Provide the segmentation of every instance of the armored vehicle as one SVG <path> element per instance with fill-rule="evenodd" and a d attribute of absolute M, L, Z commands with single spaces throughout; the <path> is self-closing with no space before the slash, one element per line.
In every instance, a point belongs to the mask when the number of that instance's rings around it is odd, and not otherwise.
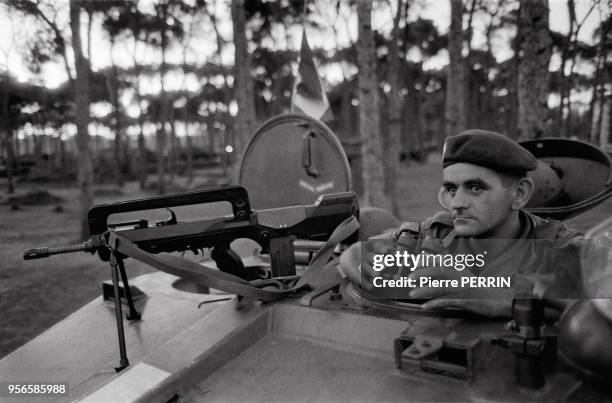
<path fill-rule="evenodd" d="M 67 384 L 66 393 L 53 396 L 66 401 L 267 401 L 526 400 L 609 400 L 609 377 L 612 372 L 612 306 L 608 300 L 550 301 L 527 297 L 514 299 L 513 321 L 480 317 L 457 309 L 423 310 L 420 301 L 379 299 L 342 277 L 335 265 L 342 246 L 399 224 L 391 215 L 378 209 L 358 208 L 346 156 L 339 141 L 326 125 L 302 115 L 282 115 L 267 122 L 255 133 L 245 151 L 238 186 L 97 206 L 90 213 L 91 241 L 75 248 L 27 250 L 27 258 L 79 250 L 95 251 L 112 266 L 113 281 L 104 283 L 102 295 L 0 362 L 0 381 L 26 384 L 44 381 Z M 523 143 L 541 162 L 533 177 L 538 187 L 529 208 L 536 214 L 564 219 L 586 211 L 611 195 L 612 165 L 607 154 L 585 143 L 559 139 L 541 139 Z M 151 225 L 138 214 L 149 208 L 169 208 L 201 203 L 202 220 L 184 222 L 173 213 L 171 218 Z M 123 259 L 127 254 L 163 270 L 127 281 Z M 213 246 L 211 256 L 178 262 L 178 258 L 156 257 L 160 251 L 194 250 Z M 594 228 L 588 236 L 612 243 L 612 219 Z M 116 213 L 130 213 L 129 221 L 111 223 L 109 217 Z M 206 205 L 217 201 L 231 208 L 219 214 Z M 355 217 L 360 217 L 361 229 L 355 233 Z M 21 401 L 18 397 L 5 395 L 3 399 Z"/>

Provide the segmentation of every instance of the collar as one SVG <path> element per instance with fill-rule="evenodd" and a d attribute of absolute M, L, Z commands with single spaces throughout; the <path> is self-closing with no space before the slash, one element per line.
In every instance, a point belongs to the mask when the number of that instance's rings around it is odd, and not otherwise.
<path fill-rule="evenodd" d="M 487 266 L 499 268 L 509 266 L 516 268 L 518 263 L 518 270 L 514 269 L 513 272 L 520 272 L 529 271 L 529 268 L 533 266 L 537 259 L 535 237 L 535 229 L 542 219 L 522 210 L 519 210 L 519 217 L 521 224 L 521 231 L 517 241 L 493 259 Z M 468 238 L 459 237 L 453 228 L 442 240 L 442 245 L 447 250 L 459 249 L 458 243 L 463 240 L 468 240 Z"/>

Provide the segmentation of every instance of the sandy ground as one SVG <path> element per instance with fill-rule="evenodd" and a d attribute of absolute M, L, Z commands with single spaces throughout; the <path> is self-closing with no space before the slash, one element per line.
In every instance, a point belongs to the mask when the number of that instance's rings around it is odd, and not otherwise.
<path fill-rule="evenodd" d="M 40 246 L 55 246 L 73 243 L 78 240 L 78 194 L 75 188 L 17 183 L 18 193 L 34 189 L 45 189 L 64 199 L 62 212 L 54 212 L 56 204 L 43 206 L 25 206 L 14 212 L 6 205 L 0 205 L 0 309 L 2 320 L 0 331 L 0 357 L 6 355 L 100 294 L 102 282 L 110 278 L 110 268 L 96 257 L 85 253 L 59 256 L 33 261 L 24 261 L 21 256 L 24 249 Z M 401 200 L 401 218 L 405 220 L 416 220 L 424 218 L 439 210 L 436 196 L 441 177 L 439 155 L 432 155 L 425 164 L 412 163 L 402 166 L 399 177 Z M 591 211 L 569 221 L 570 225 L 585 230 L 612 215 L 612 199 Z M 128 183 L 120 193 L 106 192 L 106 196 L 96 196 L 95 204 L 144 197 L 151 194 L 139 192 L 136 183 Z M 129 277 L 134 277 L 154 269 L 129 259 L 126 264 Z M 6 198 L 4 178 L 0 178 L 0 197 Z M 194 179 L 196 185 L 207 181 L 206 173 L 202 174 Z M 192 209 L 185 218 L 196 218 L 198 213 Z"/>

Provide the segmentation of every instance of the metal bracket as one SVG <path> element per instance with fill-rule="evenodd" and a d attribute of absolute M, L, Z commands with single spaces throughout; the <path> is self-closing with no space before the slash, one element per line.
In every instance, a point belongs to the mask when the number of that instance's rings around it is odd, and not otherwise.
<path fill-rule="evenodd" d="M 300 305 L 305 306 L 311 306 L 315 298 L 316 298 L 328 292 L 329 291 L 336 291 L 333 289 L 339 289 L 340 283 L 338 280 L 338 282 L 326 284 L 318 287 L 312 291 L 305 295 L 301 297 L 300 301 Z M 334 292 L 332 297 L 335 298 L 340 293 Z"/>
<path fill-rule="evenodd" d="M 444 342 L 444 338 L 435 336 L 420 334 L 414 340 L 405 350 L 401 352 L 402 358 L 406 358 L 419 360 L 438 352 L 442 347 Z M 401 359 L 398 363 L 398 367 L 401 367 Z"/>
<path fill-rule="evenodd" d="M 512 309 L 513 319 L 509 327 L 512 333 L 495 337 L 491 340 L 491 344 L 507 349 L 516 356 L 516 381 L 518 386 L 535 390 L 544 387 L 546 383 L 546 357 L 552 358 L 550 341 L 554 341 L 556 351 L 556 340 L 545 336 L 544 330 L 545 302 L 529 294 L 520 294 L 513 299 Z"/>
<path fill-rule="evenodd" d="M 312 285 L 314 289 L 300 298 L 300 305 L 305 306 L 311 306 L 314 300 L 325 293 L 330 292 L 330 299 L 334 300 L 338 300 L 342 298 L 340 291 L 340 286 L 342 279 L 337 270 L 326 270 L 322 271 L 317 279 L 316 284 Z"/>
<path fill-rule="evenodd" d="M 421 370 L 460 379 L 471 379 L 474 374 L 474 350 L 480 341 L 480 337 L 468 342 L 458 342 L 449 340 L 449 336 L 452 332 L 452 328 L 433 326 L 423 330 L 415 335 L 412 327 L 405 330 L 394 342 L 395 361 L 397 368 L 401 369 L 407 364 L 418 365 Z"/>

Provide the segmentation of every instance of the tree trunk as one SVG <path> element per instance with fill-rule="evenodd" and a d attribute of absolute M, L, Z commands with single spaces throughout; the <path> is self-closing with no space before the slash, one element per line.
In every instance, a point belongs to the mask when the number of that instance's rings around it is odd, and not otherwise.
<path fill-rule="evenodd" d="M 115 176 L 118 185 L 121 189 L 124 184 L 122 169 L 123 162 L 121 156 L 122 128 L 121 126 L 118 95 L 118 87 L 117 76 L 118 72 L 112 56 L 111 57 L 111 70 L 106 74 L 105 79 L 106 86 L 112 108 L 113 123 L 112 124 L 115 134 L 113 145 L 113 153 Z M 111 55 L 114 47 L 114 38 L 111 37 Z"/>
<path fill-rule="evenodd" d="M 606 120 L 605 121 L 605 125 L 602 129 L 599 147 L 605 150 L 610 143 L 612 138 L 612 110 L 611 112 L 612 106 L 612 95 L 609 94 L 606 100 L 604 111 L 605 116 Z"/>
<path fill-rule="evenodd" d="M 144 135 L 144 109 L 142 104 L 141 83 L 141 72 L 142 68 L 137 58 L 137 54 L 139 39 L 139 14 L 136 12 L 136 17 L 131 29 L 134 40 L 134 50 L 132 53 L 132 57 L 136 82 L 134 88 L 136 99 L 138 103 L 139 111 L 138 120 L 139 132 L 137 140 L 138 154 L 136 171 L 138 176 L 139 186 L 141 191 L 146 188 L 147 172 L 146 145 Z M 145 44 L 148 40 L 148 35 L 145 35 Z"/>
<path fill-rule="evenodd" d="M 446 106 L 445 105 L 446 136 L 456 134 L 464 130 L 466 126 L 465 107 L 465 68 L 462 55 L 463 41 L 462 19 L 463 13 L 463 9 L 462 0 L 450 0 L 451 10 L 451 16 L 450 27 L 448 35 L 448 42 L 449 64 L 447 71 Z"/>
<path fill-rule="evenodd" d="M 191 184 L 194 178 L 193 159 L 193 151 L 192 147 L 193 147 L 191 135 L 188 132 L 186 135 L 186 174 L 188 178 L 188 183 Z"/>
<path fill-rule="evenodd" d="M 161 54 L 162 56 L 160 70 L 160 82 L 161 86 L 160 93 L 160 123 L 157 132 L 157 163 L 158 185 L 158 194 L 162 195 L 166 192 L 165 185 L 165 179 L 167 156 L 167 135 L 166 124 L 168 120 L 168 105 L 167 94 L 165 88 L 165 76 L 167 71 L 166 56 L 167 41 L 166 28 L 165 24 L 167 20 L 167 5 L 163 4 L 159 5 L 158 16 L 163 22 L 161 29 Z"/>
<path fill-rule="evenodd" d="M 520 62 L 520 46 L 519 42 L 521 37 L 521 27 L 517 20 L 517 28 L 516 37 L 513 44 L 513 50 L 514 54 L 510 64 L 508 96 L 507 97 L 509 105 L 508 110 L 508 131 L 507 135 L 512 139 L 517 140 L 519 136 L 518 129 L 518 111 L 519 107 L 518 94 L 518 74 Z"/>
<path fill-rule="evenodd" d="M 92 39 L 91 33 L 92 31 L 92 27 L 93 9 L 90 7 L 86 7 L 87 17 L 88 17 L 87 22 L 87 59 L 91 61 Z"/>
<path fill-rule="evenodd" d="M 409 128 L 407 132 L 412 134 L 409 148 L 406 151 L 408 156 L 411 155 L 416 155 L 419 162 L 425 162 L 429 152 L 426 142 L 437 143 L 442 139 L 433 138 L 432 133 L 436 131 L 430 130 L 428 134 L 422 130 L 424 126 L 430 126 L 428 125 L 422 125 L 421 122 L 423 118 L 423 108 L 421 107 L 425 100 L 422 92 L 425 87 L 425 83 L 421 83 L 421 89 L 412 89 L 408 94 L 406 103 L 407 105 L 407 109 L 406 116 L 410 118 L 406 121 Z"/>
<path fill-rule="evenodd" d="M 519 46 L 521 57 L 518 68 L 518 99 L 519 103 L 517 128 L 519 133 L 519 139 L 541 138 L 545 133 L 545 127 L 549 113 L 547 105 L 549 73 L 548 68 L 552 50 L 552 43 L 549 32 L 549 13 L 548 0 L 522 0 L 520 5 L 519 22 L 521 35 L 519 39 Z"/>
<path fill-rule="evenodd" d="M 144 133 L 144 109 L 142 106 L 142 97 L 140 87 L 140 65 L 135 62 L 135 73 L 137 82 L 135 88 L 135 93 L 139 108 L 138 122 L 139 130 L 137 142 L 138 146 L 138 166 L 137 171 L 140 191 L 146 189 L 147 170 L 146 147 Z"/>
<path fill-rule="evenodd" d="M 66 167 L 66 158 L 65 141 L 62 142 L 61 135 L 57 135 L 59 136 L 53 138 L 53 146 L 55 151 L 54 154 L 54 164 L 57 170 L 64 170 Z"/>
<path fill-rule="evenodd" d="M 467 25 L 464 32 L 462 29 L 461 33 L 464 40 L 461 49 L 466 48 L 466 56 L 461 58 L 462 59 L 464 79 L 463 92 L 464 105 L 463 109 L 464 119 L 464 128 L 471 127 L 482 127 L 482 121 L 483 111 L 478 104 L 482 101 L 483 95 L 479 92 L 477 79 L 472 72 L 473 63 L 472 46 L 474 28 L 473 20 L 477 5 L 477 0 L 471 0 L 469 8 L 461 10 L 461 22 L 463 19 L 463 13 L 467 11 Z"/>
<path fill-rule="evenodd" d="M 397 0 L 397 10 L 394 18 L 389 51 L 389 81 L 391 88 L 388 97 L 388 138 L 384 161 L 385 161 L 385 191 L 390 197 L 390 203 L 391 211 L 395 216 L 399 216 L 399 209 L 397 193 L 397 186 L 399 167 L 399 161 L 401 150 L 400 140 L 401 136 L 401 112 L 400 79 L 399 81 L 400 69 L 398 45 L 400 38 L 399 22 L 402 16 L 403 4 L 403 0 Z"/>
<path fill-rule="evenodd" d="M 132 156 L 132 139 L 128 136 L 126 132 L 123 132 L 123 138 L 124 140 L 122 144 L 122 154 L 123 168 L 122 170 L 124 175 L 127 175 L 128 178 L 132 178 L 134 173 Z"/>
<path fill-rule="evenodd" d="M 612 99 L 610 96 L 606 97 L 603 94 L 600 102 L 599 117 L 599 131 L 595 143 L 598 147 L 605 148 L 609 142 L 610 135 L 611 119 L 611 113 Z"/>
<path fill-rule="evenodd" d="M 138 134 L 138 140 L 137 138 L 138 146 L 138 169 L 137 167 L 139 186 L 140 190 L 144 190 L 146 188 L 147 170 L 146 147 L 144 135 L 143 130 L 144 123 L 141 114 L 138 119 L 139 121 L 139 126 L 140 130 Z"/>
<path fill-rule="evenodd" d="M 342 141 L 346 141 L 352 138 L 355 132 L 351 127 L 354 115 L 353 112 L 351 87 L 349 81 L 345 78 L 343 78 L 343 82 L 339 84 L 341 101 L 341 110 L 339 120 L 340 121 L 339 128 L 339 136 Z"/>
<path fill-rule="evenodd" d="M 597 106 L 598 90 L 598 79 L 599 72 L 597 69 L 594 75 L 595 80 L 592 92 L 592 96 L 589 105 L 588 118 L 589 130 L 588 129 L 589 136 L 588 141 L 592 143 L 596 142 L 597 129 L 598 111 L 596 110 Z"/>
<path fill-rule="evenodd" d="M 356 113 L 356 109 L 352 103 L 354 94 L 353 89 L 354 82 L 350 81 L 343 77 L 343 82 L 339 85 L 341 101 L 341 110 L 339 118 L 338 133 L 348 158 L 352 180 L 352 189 L 359 197 L 363 197 L 363 182 L 361 164 L 361 151 L 359 133 L 354 117 Z"/>
<path fill-rule="evenodd" d="M 177 144 L 177 139 L 175 125 L 174 112 L 170 110 L 170 120 L 169 124 L 170 132 L 170 139 L 169 162 L 169 172 L 170 182 L 173 182 L 177 173 L 177 164 L 179 148 Z"/>
<path fill-rule="evenodd" d="M 15 151 L 13 145 L 13 132 L 9 129 L 5 129 L 5 137 L 6 161 L 7 187 L 7 192 L 10 194 L 14 193 L 14 174 L 13 169 L 15 165 Z"/>
<path fill-rule="evenodd" d="M 590 140 L 593 144 L 597 144 L 601 126 L 601 122 L 600 118 L 601 114 L 601 107 L 603 104 L 605 82 L 604 77 L 605 62 L 607 58 L 607 49 L 605 45 L 609 30 L 612 28 L 612 18 L 610 18 L 602 28 L 600 33 L 599 44 L 597 48 L 596 70 L 594 76 L 593 94 L 590 106 L 590 131 Z"/>
<path fill-rule="evenodd" d="M 75 92 L 77 133 L 76 137 L 78 153 L 78 179 L 80 192 L 81 222 L 81 238 L 86 238 L 89 234 L 87 214 L 93 203 L 93 167 L 89 147 L 89 135 L 88 131 L 90 98 L 89 77 L 90 68 L 88 60 L 83 55 L 80 31 L 80 15 L 81 1 L 77 0 L 70 0 L 70 25 L 72 36 L 72 46 L 75 57 L 76 77 L 74 88 Z"/>
<path fill-rule="evenodd" d="M 361 141 L 362 171 L 364 190 L 364 201 L 366 206 L 373 206 L 390 209 L 390 200 L 384 191 L 385 185 L 383 163 L 383 144 L 380 132 L 379 115 L 378 111 L 379 103 L 379 98 L 376 75 L 376 65 L 373 33 L 371 25 L 371 19 L 372 5 L 370 0 L 358 0 L 357 6 L 358 14 L 358 32 L 357 51 L 359 71 L 358 75 L 359 87 L 359 126 Z"/>
<path fill-rule="evenodd" d="M 122 160 L 122 154 L 123 128 L 121 120 L 121 115 L 119 99 L 118 78 L 118 69 L 111 55 L 112 67 L 111 67 L 113 75 L 111 82 L 112 92 L 111 98 L 114 118 L 114 128 L 115 132 L 114 147 L 114 156 L 116 168 L 117 182 L 119 188 L 122 188 L 124 184 L 124 179 L 122 169 L 124 164 Z M 112 40 L 111 51 L 112 53 L 114 42 Z"/>
<path fill-rule="evenodd" d="M 156 131 L 156 145 L 157 169 L 158 183 L 157 188 L 158 194 L 162 195 L 165 194 L 165 185 L 166 163 L 166 131 L 165 124 L 163 121 L 157 124 Z"/>
<path fill-rule="evenodd" d="M 2 123 L 0 135 L 0 140 L 3 144 L 6 152 L 6 169 L 8 192 L 10 194 L 14 193 L 13 167 L 14 161 L 14 151 L 12 145 L 13 144 L 12 139 L 13 135 L 10 129 L 9 104 L 10 100 L 10 95 L 8 89 L 8 82 L 9 76 L 7 73 L 6 79 L 2 80 Z"/>
<path fill-rule="evenodd" d="M 235 143 L 232 139 L 235 135 L 236 126 L 235 126 L 231 115 L 229 113 L 225 115 L 224 132 L 214 130 L 207 125 L 207 130 L 209 138 L 209 142 L 211 153 L 215 154 L 215 135 L 218 135 L 217 138 L 218 143 L 222 143 L 221 150 L 223 160 L 224 172 L 225 177 L 229 175 L 229 165 L 231 162 L 230 155 L 225 150 L 226 145 Z M 223 65 L 222 57 L 224 46 L 224 41 L 220 33 L 215 13 L 211 12 L 210 17 L 213 29 L 215 31 L 217 60 L 220 65 Z M 237 98 L 237 94 L 232 94 L 227 78 L 227 74 L 223 74 L 223 79 L 224 87 L 222 93 L 222 102 L 227 105 L 231 104 L 232 95 Z M 234 15 L 239 16 L 232 11 L 232 20 L 234 23 Z M 238 155 L 237 160 L 240 156 L 235 149 L 233 155 Z M 237 173 L 239 168 L 238 163 L 235 168 Z M 236 67 L 234 67 L 234 75 L 236 72 Z M 234 81 L 234 88 L 236 88 L 236 82 Z M 236 13 L 240 12 L 238 9 Z"/>
<path fill-rule="evenodd" d="M 234 71 L 234 84 L 233 82 L 234 93 L 238 106 L 238 113 L 235 119 L 236 123 L 235 127 L 234 146 L 234 159 L 236 166 L 233 171 L 237 172 L 240 157 L 249 139 L 255 128 L 256 122 L 254 93 L 253 80 L 251 76 L 251 62 L 246 35 L 246 20 L 244 6 L 246 0 L 231 0 L 231 9 L 235 52 Z"/>
<path fill-rule="evenodd" d="M 567 137 L 568 133 L 564 124 L 564 118 L 569 112 L 569 108 L 568 104 L 571 85 L 570 81 L 571 77 L 566 76 L 565 72 L 568 61 L 570 57 L 570 53 L 573 39 L 575 23 L 575 5 L 574 0 L 568 0 L 567 4 L 569 20 L 569 30 L 565 38 L 565 42 L 561 52 L 561 60 L 559 70 L 559 104 L 556 116 L 556 127 L 559 137 Z"/>
<path fill-rule="evenodd" d="M 567 37 L 567 43 L 566 47 L 567 51 L 561 65 L 562 70 L 561 81 L 561 88 L 562 90 L 559 115 L 562 123 L 559 127 L 562 137 L 571 137 L 580 133 L 573 133 L 572 127 L 573 125 L 572 102 L 571 95 L 572 85 L 574 78 L 574 70 L 577 60 L 577 47 L 579 34 L 583 25 L 598 3 L 594 1 L 580 22 L 576 18 L 575 0 L 567 0 L 570 28 Z M 565 77 L 565 68 L 567 60 L 570 62 L 568 75 Z M 565 116 L 565 122 L 561 120 Z"/>
<path fill-rule="evenodd" d="M 34 155 L 34 143 L 31 135 L 25 134 L 23 141 L 24 141 L 24 151 L 25 155 L 30 156 L 30 157 Z"/>
<path fill-rule="evenodd" d="M 39 135 L 34 131 L 32 134 L 32 138 L 34 145 L 34 160 L 37 165 L 43 163 L 42 141 Z"/>

